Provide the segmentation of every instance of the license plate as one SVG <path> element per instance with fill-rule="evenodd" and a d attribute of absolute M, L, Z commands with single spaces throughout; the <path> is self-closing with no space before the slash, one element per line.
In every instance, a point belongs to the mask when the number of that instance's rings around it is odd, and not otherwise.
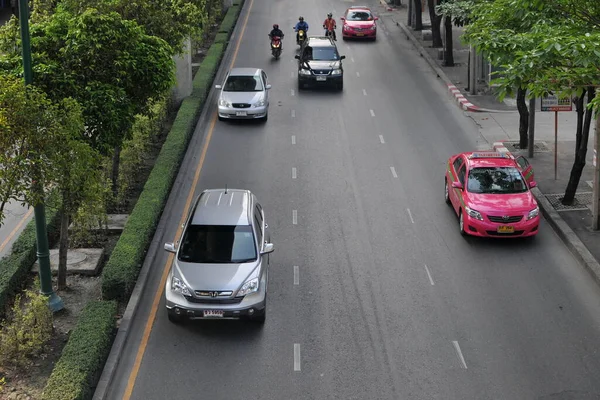
<path fill-rule="evenodd" d="M 316 79 L 318 81 L 326 81 L 327 78 L 322 76 L 317 76 Z"/>
<path fill-rule="evenodd" d="M 500 226 L 497 228 L 497 232 L 500 233 L 513 233 L 514 231 L 514 227 L 510 226 Z"/>
<path fill-rule="evenodd" d="M 358 33 L 355 35 L 360 36 L 364 36 L 364 34 L 362 33 Z"/>
<path fill-rule="evenodd" d="M 222 318 L 223 316 L 223 311 L 221 310 L 204 310 L 203 312 L 203 316 L 206 318 Z"/>
<path fill-rule="evenodd" d="M 237 111 L 236 114 L 236 116 L 247 116 L 247 112 L 245 111 Z"/>

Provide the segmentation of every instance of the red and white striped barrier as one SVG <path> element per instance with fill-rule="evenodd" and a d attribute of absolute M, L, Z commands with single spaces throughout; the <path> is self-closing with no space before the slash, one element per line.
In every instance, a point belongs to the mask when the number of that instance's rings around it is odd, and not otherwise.
<path fill-rule="evenodd" d="M 461 92 L 455 85 L 450 85 L 449 83 L 448 88 L 450 92 L 455 98 L 459 104 L 462 109 L 466 111 L 481 111 L 480 107 L 476 106 L 469 102 Z"/>

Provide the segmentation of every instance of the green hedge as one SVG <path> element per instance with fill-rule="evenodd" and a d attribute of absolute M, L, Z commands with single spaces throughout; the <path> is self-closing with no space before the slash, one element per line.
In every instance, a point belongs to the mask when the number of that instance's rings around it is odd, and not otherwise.
<path fill-rule="evenodd" d="M 164 207 L 193 133 L 200 114 L 225 50 L 225 43 L 213 43 L 206 55 L 194 77 L 192 94 L 181 103 L 176 118 L 141 194 L 113 251 L 102 272 L 102 292 L 105 299 L 126 300 L 135 286 L 146 252 L 161 216 Z M 235 25 L 236 20 L 230 18 L 237 18 L 240 7 L 232 13 L 228 11 L 229 21 L 223 21 L 222 26 L 226 23 Z M 234 27 L 228 28 L 228 35 Z"/>
<path fill-rule="evenodd" d="M 229 39 L 229 35 L 228 33 L 220 32 L 222 33 L 217 33 L 215 36 L 214 43 L 227 43 Z"/>
<path fill-rule="evenodd" d="M 117 311 L 117 303 L 113 301 L 91 301 L 86 306 L 79 317 L 77 324 L 70 336 L 59 360 L 55 366 L 42 395 L 42 400 L 83 400 L 90 399 L 93 394 L 93 390 L 101 374 L 106 360 L 110 352 L 115 331 L 115 318 Z"/>
<path fill-rule="evenodd" d="M 222 22 L 218 31 L 220 33 L 225 33 L 229 35 L 231 34 L 236 24 L 239 14 L 241 10 L 241 6 L 233 5 L 228 9 L 226 14 Z"/>
<path fill-rule="evenodd" d="M 36 252 L 37 252 L 35 219 L 32 219 L 13 244 L 11 254 L 1 259 L 0 260 L 0 315 L 4 315 L 6 310 L 15 294 L 21 289 L 37 257 Z M 48 236 L 52 239 L 58 235 L 60 226 L 58 213 L 52 209 L 46 208 L 46 216 Z"/>

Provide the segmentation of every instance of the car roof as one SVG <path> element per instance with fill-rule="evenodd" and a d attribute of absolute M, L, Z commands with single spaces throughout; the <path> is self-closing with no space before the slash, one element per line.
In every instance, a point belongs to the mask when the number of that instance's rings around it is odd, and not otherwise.
<path fill-rule="evenodd" d="M 250 225 L 250 212 L 253 202 L 253 195 L 249 190 L 235 189 L 210 189 L 202 192 L 197 202 L 190 224 L 197 225 Z"/>
<path fill-rule="evenodd" d="M 510 155 L 498 152 L 490 151 L 476 151 L 474 152 L 466 152 L 459 154 L 465 156 L 470 169 L 471 168 L 480 167 L 516 167 L 516 162 Z"/>
<path fill-rule="evenodd" d="M 366 6 L 352 6 L 347 9 L 347 12 L 352 10 L 353 11 L 363 11 L 372 12 L 370 8 Z"/>
<path fill-rule="evenodd" d="M 336 47 L 335 43 L 328 37 L 324 36 L 312 36 L 308 38 L 308 43 L 309 43 L 311 47 Z"/>
<path fill-rule="evenodd" d="M 229 73 L 229 75 L 238 76 L 254 76 L 260 74 L 261 69 L 257 68 L 241 67 L 235 67 L 237 68 L 232 68 Z"/>

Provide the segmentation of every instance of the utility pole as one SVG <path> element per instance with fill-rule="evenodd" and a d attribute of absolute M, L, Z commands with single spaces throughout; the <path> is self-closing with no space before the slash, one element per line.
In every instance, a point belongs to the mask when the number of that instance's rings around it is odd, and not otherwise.
<path fill-rule="evenodd" d="M 600 164 L 598 161 L 598 153 L 600 150 L 600 112 L 598 112 L 596 116 L 596 122 L 594 138 L 594 146 L 593 165 L 594 169 L 593 190 L 593 205 L 592 212 L 593 210 L 592 230 L 600 230 Z"/>
<path fill-rule="evenodd" d="M 534 155 L 534 144 L 535 122 L 535 117 L 536 97 L 531 97 L 529 103 L 529 124 L 528 147 L 528 157 L 533 159 Z"/>
<path fill-rule="evenodd" d="M 52 285 L 52 279 L 49 252 L 49 248 L 46 221 L 44 200 L 34 205 L 34 211 L 36 228 L 37 256 L 39 264 L 39 272 L 41 291 L 42 295 L 48 296 L 49 307 L 53 313 L 61 310 L 65 307 L 62 300 L 54 291 Z M 29 7 L 28 0 L 19 0 L 19 16 L 20 30 L 22 42 L 22 53 L 25 83 L 26 87 L 33 83 L 31 48 L 28 21 L 29 17 Z M 44 189 L 40 181 L 36 181 L 34 189 L 43 194 Z"/>
<path fill-rule="evenodd" d="M 476 50 L 473 46 L 469 46 L 469 90 L 470 94 L 475 95 L 477 94 L 477 61 Z"/>

